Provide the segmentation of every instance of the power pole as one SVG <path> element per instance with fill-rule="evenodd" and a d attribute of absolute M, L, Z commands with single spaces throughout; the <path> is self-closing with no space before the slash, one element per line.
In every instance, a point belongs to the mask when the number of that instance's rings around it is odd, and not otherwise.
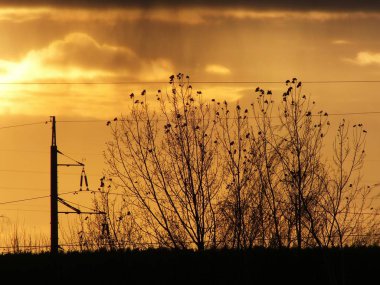
<path fill-rule="evenodd" d="M 55 116 L 51 116 L 52 128 L 52 139 L 50 151 L 51 155 L 51 191 L 50 195 L 51 197 L 50 201 L 51 223 L 51 248 L 50 250 L 52 254 L 58 254 L 58 183 L 57 179 L 58 175 L 57 167 L 58 169 L 57 156 L 58 152 L 56 142 L 56 125 Z"/>

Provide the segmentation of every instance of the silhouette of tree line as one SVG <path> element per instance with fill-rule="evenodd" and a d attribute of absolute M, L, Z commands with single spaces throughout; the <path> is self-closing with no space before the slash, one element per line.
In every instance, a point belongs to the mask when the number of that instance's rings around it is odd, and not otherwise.
<path fill-rule="evenodd" d="M 284 83 L 285 91 L 281 97 L 259 87 L 252 91 L 256 97 L 253 103 L 246 106 L 205 98 L 201 91 L 194 90 L 188 77 L 181 74 L 170 76 L 170 90 L 165 92 L 158 90 L 154 101 L 148 99 L 145 89 L 140 95 L 130 94 L 131 110 L 124 116 L 107 123 L 112 133 L 112 140 L 108 142 L 105 157 L 108 170 L 107 177 L 103 177 L 94 200 L 94 208 L 107 214 L 82 218 L 70 238 L 78 243 L 81 249 L 108 249 L 160 247 L 200 250 L 219 248 L 248 249 L 259 246 L 274 248 L 341 247 L 348 245 L 367 245 L 379 243 L 379 225 L 370 198 L 372 187 L 362 185 L 360 179 L 365 153 L 366 131 L 362 124 L 351 125 L 343 119 L 336 128 L 331 151 L 326 148 L 326 135 L 331 127 L 328 112 L 316 110 L 316 103 L 302 93 L 302 83 L 295 78 Z"/>

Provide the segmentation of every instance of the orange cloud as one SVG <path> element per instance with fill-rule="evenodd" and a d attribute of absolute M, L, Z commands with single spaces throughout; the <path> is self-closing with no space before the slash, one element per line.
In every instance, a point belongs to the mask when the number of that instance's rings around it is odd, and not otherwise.
<path fill-rule="evenodd" d="M 205 70 L 207 73 L 221 75 L 227 75 L 231 74 L 231 70 L 226 67 L 222 65 L 216 64 L 210 64 L 205 67 Z"/>
<path fill-rule="evenodd" d="M 0 61 L 0 70 L 3 70 L 3 81 L 28 81 L 55 80 L 66 81 L 95 80 L 98 78 L 122 78 L 132 80 L 146 80 L 146 78 L 164 79 L 173 71 L 172 63 L 168 60 L 160 58 L 152 60 L 146 60 L 141 58 L 134 52 L 127 47 L 107 45 L 99 43 L 89 35 L 81 33 L 72 33 L 61 39 L 54 41 L 44 48 L 28 52 L 26 56 L 19 62 Z"/>
<path fill-rule="evenodd" d="M 361 53 L 360 51 L 354 59 L 345 59 L 350 62 L 358 65 L 365 66 L 376 64 L 380 64 L 380 53 L 376 53 L 372 52 L 362 51 Z"/>
<path fill-rule="evenodd" d="M 72 33 L 63 38 L 54 41 L 44 48 L 29 51 L 21 60 L 17 61 L 0 60 L 0 113 L 17 114 L 60 114 L 102 117 L 110 114 L 120 113 L 124 109 L 126 102 L 125 98 L 118 98 L 119 94 L 131 92 L 132 87 L 142 91 L 142 85 L 136 85 L 128 86 L 129 91 L 125 89 L 125 85 L 64 85 L 17 84 L 17 82 L 29 83 L 84 82 L 144 81 L 155 80 L 167 80 L 169 75 L 173 73 L 173 64 L 165 58 L 145 59 L 127 47 L 121 46 L 116 46 L 100 43 L 90 36 L 82 33 Z"/>

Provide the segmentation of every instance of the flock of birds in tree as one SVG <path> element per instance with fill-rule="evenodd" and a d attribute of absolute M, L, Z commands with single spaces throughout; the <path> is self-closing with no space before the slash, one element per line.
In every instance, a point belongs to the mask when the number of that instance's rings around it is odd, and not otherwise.
<path fill-rule="evenodd" d="M 286 80 L 285 83 L 288 87 L 287 91 L 283 93 L 283 101 L 286 102 L 288 97 L 291 93 L 293 89 L 293 86 L 289 86 L 291 84 L 295 85 L 296 83 L 296 88 L 300 88 L 302 86 L 302 82 L 297 80 L 297 78 L 292 78 L 292 80 Z M 184 74 L 178 72 L 177 76 L 173 75 L 169 76 L 169 84 L 175 84 L 175 78 L 181 82 L 184 78 Z M 260 93 L 260 96 L 263 96 L 266 92 L 258 86 L 255 90 L 255 92 Z M 306 118 L 312 116 L 312 112 L 308 110 L 305 114 Z M 328 116 L 327 112 L 320 111 L 318 113 L 319 115 Z M 137 99 L 133 102 L 136 104 L 143 104 L 144 102 Z M 132 93 L 129 95 L 130 99 L 134 99 L 136 94 Z M 354 128 L 359 127 L 363 127 L 363 124 L 357 124 L 353 125 Z M 147 90 L 143 89 L 140 95 L 145 96 Z M 272 91 L 267 89 L 266 95 L 272 95 Z M 107 121 L 106 125 L 109 126 L 111 125 L 111 121 Z M 190 77 L 187 75 L 185 77 L 188 82 Z M 197 91 L 198 96 L 202 94 L 201 91 Z M 306 99 L 306 95 L 302 95 L 302 99 Z M 269 100 L 265 100 L 264 103 L 269 104 Z M 240 106 L 238 104 L 236 109 L 240 110 Z M 117 122 L 117 116 L 112 120 Z M 216 101 L 215 99 L 211 99 L 212 103 Z M 190 101 L 194 101 L 194 99 L 190 97 Z M 245 109 L 245 113 L 249 113 L 247 109 Z M 363 129 L 363 133 L 367 133 L 367 131 Z M 327 125 L 330 125 L 330 122 L 328 120 Z M 175 95 L 175 90 L 173 87 L 173 92 Z M 158 96 L 156 100 L 161 100 Z M 161 90 L 158 90 L 159 95 L 161 92 Z M 293 106 L 294 101 L 290 102 Z M 312 104 L 315 104 L 315 101 L 312 101 Z M 219 115 L 219 112 L 216 112 L 216 115 Z M 192 88 L 192 86 L 190 85 L 187 87 Z M 220 105 L 220 101 L 216 104 Z"/>

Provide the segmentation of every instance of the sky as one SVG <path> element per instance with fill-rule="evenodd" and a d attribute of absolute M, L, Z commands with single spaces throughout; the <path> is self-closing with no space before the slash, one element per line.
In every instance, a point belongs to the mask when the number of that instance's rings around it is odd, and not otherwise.
<path fill-rule="evenodd" d="M 20 199 L 49 195 L 49 148 L 51 140 L 51 123 L 46 123 L 53 114 L 57 119 L 57 145 L 62 152 L 85 163 L 91 188 L 96 189 L 105 168 L 102 153 L 110 134 L 105 121 L 128 112 L 128 94 L 146 89 L 153 99 L 156 90 L 168 88 L 168 77 L 179 72 L 189 74 L 192 80 L 200 83 L 192 84 L 197 89 L 202 90 L 206 97 L 235 102 L 249 102 L 254 99 L 253 90 L 258 86 L 271 90 L 280 98 L 285 88 L 284 84 L 277 83 L 295 77 L 304 82 L 304 92 L 318 102 L 318 107 L 331 113 L 349 113 L 380 112 L 379 82 L 380 78 L 380 39 L 377 34 L 380 23 L 380 2 L 373 1 L 202 1 L 127 1 L 54 1 L 0 1 L 0 219 L 0 240 L 15 222 L 33 232 L 47 234 L 49 227 L 49 198 L 6 204 L 1 203 Z M 370 185 L 380 182 L 377 170 L 380 166 L 379 134 L 380 113 L 331 116 L 332 128 L 344 117 L 352 123 L 363 123 L 368 131 L 366 164 L 363 171 L 363 182 Z M 59 169 L 59 193 L 78 190 L 81 168 Z M 80 193 L 80 195 L 62 197 L 84 205 L 91 206 L 91 193 Z M 62 226 L 68 217 L 61 215 L 60 219 Z M 60 157 L 61 162 L 69 162 L 66 158 Z"/>

